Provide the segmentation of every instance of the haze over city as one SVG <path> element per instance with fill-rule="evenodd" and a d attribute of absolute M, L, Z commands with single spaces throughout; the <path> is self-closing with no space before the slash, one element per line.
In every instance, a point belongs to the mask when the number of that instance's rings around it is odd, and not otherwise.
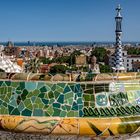
<path fill-rule="evenodd" d="M 9 40 L 16 41 L 29 41 L 27 40 L 34 41 L 114 41 L 115 34 L 114 33 L 115 23 L 114 18 L 115 12 L 114 8 L 120 3 L 123 9 L 122 14 L 124 18 L 122 25 L 123 31 L 123 38 L 122 36 L 123 41 L 140 41 L 139 36 L 140 38 L 140 17 L 138 13 L 140 13 L 140 7 L 139 9 L 140 2 L 139 0 L 135 0 L 135 2 L 131 0 L 117 0 L 113 1 L 105 0 L 26 0 L 22 1 L 16 0 L 2 0 L 0 6 L 0 17 L 1 21 L 0 26 L 0 40 L 1 42 Z"/>

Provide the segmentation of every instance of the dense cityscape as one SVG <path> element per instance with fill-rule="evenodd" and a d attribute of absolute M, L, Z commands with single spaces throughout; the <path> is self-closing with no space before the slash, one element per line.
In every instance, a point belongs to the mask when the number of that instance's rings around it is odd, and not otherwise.
<path fill-rule="evenodd" d="M 99 72 L 103 73 L 108 72 L 112 72 L 112 58 L 115 51 L 115 45 L 111 44 L 95 44 L 97 43 L 86 45 L 73 45 L 61 46 L 57 44 L 52 46 L 14 46 L 14 43 L 10 41 L 9 40 L 5 46 L 1 45 L 1 71 L 11 72 L 6 66 L 4 68 L 3 65 L 8 65 L 9 61 L 13 64 L 18 66 L 18 69 L 14 70 L 12 72 L 14 72 L 18 71 L 19 72 L 30 72 L 37 73 L 35 72 L 45 73 L 49 72 L 50 73 L 56 73 L 77 72 L 89 72 L 90 70 L 90 64 L 91 64 L 93 65 L 91 71 L 100 73 Z M 127 70 L 128 71 L 135 72 L 140 70 L 140 45 L 138 44 L 123 44 L 123 59 L 124 65 Z M 92 63 L 91 62 L 91 58 L 94 58 L 93 59 Z"/>

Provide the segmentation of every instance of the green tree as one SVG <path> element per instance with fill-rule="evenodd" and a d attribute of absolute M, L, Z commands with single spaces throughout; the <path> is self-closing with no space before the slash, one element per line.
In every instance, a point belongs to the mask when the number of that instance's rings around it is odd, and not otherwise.
<path fill-rule="evenodd" d="M 112 71 L 109 65 L 105 65 L 99 64 L 100 72 L 103 73 L 111 73 Z"/>
<path fill-rule="evenodd" d="M 27 67 L 27 71 L 34 73 L 35 73 L 39 72 L 40 66 L 40 60 L 37 58 L 33 58 L 35 59 L 31 59 Z"/>
<path fill-rule="evenodd" d="M 45 57 L 41 57 L 40 59 L 40 63 L 41 62 L 44 64 L 50 64 L 51 62 L 51 60 L 50 59 Z"/>
<path fill-rule="evenodd" d="M 97 47 L 91 52 L 91 56 L 96 56 L 98 62 L 104 62 L 105 55 L 107 54 L 107 50 L 103 47 Z"/>
<path fill-rule="evenodd" d="M 67 69 L 68 71 L 68 69 L 66 66 L 62 65 L 56 65 L 50 68 L 50 73 L 54 74 L 59 73 L 65 73 Z"/>

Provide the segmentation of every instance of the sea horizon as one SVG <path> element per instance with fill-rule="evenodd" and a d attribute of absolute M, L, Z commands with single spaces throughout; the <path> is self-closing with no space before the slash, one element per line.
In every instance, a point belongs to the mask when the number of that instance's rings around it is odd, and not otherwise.
<path fill-rule="evenodd" d="M 15 46 L 56 46 L 54 45 L 61 46 L 76 45 L 111 45 L 115 44 L 115 41 L 12 41 L 10 42 L 14 43 Z M 123 44 L 131 44 L 133 45 L 140 44 L 140 41 L 124 41 Z M 9 42 L 7 41 L 2 41 L 0 44 L 6 46 L 6 44 Z"/>

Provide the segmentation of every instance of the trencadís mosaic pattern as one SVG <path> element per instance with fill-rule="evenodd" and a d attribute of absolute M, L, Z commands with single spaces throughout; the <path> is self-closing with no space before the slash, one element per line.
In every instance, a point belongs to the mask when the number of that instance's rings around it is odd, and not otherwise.
<path fill-rule="evenodd" d="M 130 133 L 134 134 L 139 132 L 140 124 L 140 88 L 139 73 L 128 73 L 127 75 L 123 74 L 117 75 L 118 80 L 112 80 L 110 76 L 104 75 L 103 74 L 94 76 L 94 81 L 54 81 L 38 80 L 44 77 L 38 74 L 34 76 L 31 74 L 24 79 L 24 75 L 7 74 L 3 75 L 1 74 L 0 76 L 8 76 L 8 79 L 4 79 L 0 81 L 0 130 L 19 132 L 44 133 L 44 134 L 79 135 L 102 136 L 104 137 Z M 32 80 L 27 81 L 26 78 L 30 79 L 33 78 Z M 14 76 L 15 80 L 10 79 Z M 116 76 L 112 77 L 115 79 Z"/>
<path fill-rule="evenodd" d="M 30 81 L 32 82 L 4 81 L 0 81 L 0 107 L 1 105 L 0 112 L 2 114 L 13 115 L 32 116 L 63 117 L 105 117 L 118 116 L 139 115 L 140 111 L 140 85 L 138 80 L 132 82 L 130 81 L 123 83 L 123 82 L 99 83 L 98 84 L 94 83 L 61 83 L 57 82 L 57 83 L 42 82 L 36 81 L 37 82 Z"/>
<path fill-rule="evenodd" d="M 15 115 L 30 116 L 50 116 L 71 117 L 76 117 L 83 116 L 83 110 L 82 112 L 83 106 L 83 98 L 82 100 L 83 93 L 82 89 L 80 85 L 81 84 L 65 83 L 60 83 L 54 84 L 42 82 L 14 82 L 8 81 L 2 82 L 1 80 L 0 85 L 0 106 L 1 104 L 0 113 L 3 114 Z"/>

